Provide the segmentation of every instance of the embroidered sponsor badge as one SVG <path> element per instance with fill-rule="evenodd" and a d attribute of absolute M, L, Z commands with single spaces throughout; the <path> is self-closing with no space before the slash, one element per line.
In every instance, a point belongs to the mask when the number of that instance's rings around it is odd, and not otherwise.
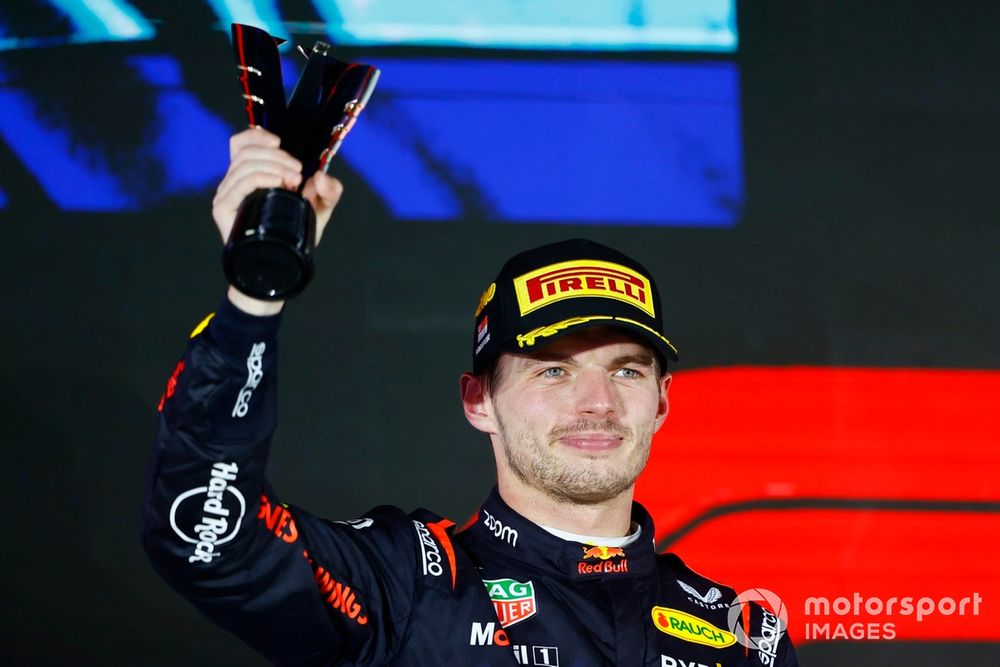
<path fill-rule="evenodd" d="M 538 610 L 532 581 L 523 583 L 510 579 L 483 580 L 501 625 L 505 628 L 524 620 L 536 614 Z"/>
<path fill-rule="evenodd" d="M 616 557 L 624 557 L 625 553 L 623 549 L 619 547 L 595 546 L 583 547 L 583 559 L 594 559 L 607 560 Z"/>
<path fill-rule="evenodd" d="M 491 283 L 489 287 L 485 290 L 481 296 L 474 313 L 474 317 L 478 318 L 483 309 L 487 306 L 494 296 L 496 291 L 496 283 Z"/>
<path fill-rule="evenodd" d="M 574 260 L 548 265 L 515 278 L 514 283 L 521 316 L 558 301 L 569 298 L 588 297 L 612 298 L 634 306 L 651 317 L 655 317 L 650 281 L 646 277 L 623 265 L 599 260 Z"/>
<path fill-rule="evenodd" d="M 704 620 L 678 610 L 658 606 L 654 606 L 651 611 L 653 623 L 660 631 L 683 640 L 716 648 L 723 648 L 733 645 L 736 641 L 735 635 L 731 633 L 720 629 Z"/>

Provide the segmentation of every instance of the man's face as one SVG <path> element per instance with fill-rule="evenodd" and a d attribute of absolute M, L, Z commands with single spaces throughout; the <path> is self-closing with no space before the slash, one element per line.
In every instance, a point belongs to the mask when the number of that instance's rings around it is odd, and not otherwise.
<path fill-rule="evenodd" d="M 669 376 L 660 377 L 652 349 L 627 333 L 615 328 L 592 328 L 562 337 L 527 355 L 504 354 L 501 358 L 497 384 L 490 399 L 493 427 L 491 431 L 501 484 L 506 476 L 515 478 L 508 481 L 534 488 L 557 500 L 585 504 L 602 503 L 630 489 L 648 459 L 652 436 L 666 417 Z"/>

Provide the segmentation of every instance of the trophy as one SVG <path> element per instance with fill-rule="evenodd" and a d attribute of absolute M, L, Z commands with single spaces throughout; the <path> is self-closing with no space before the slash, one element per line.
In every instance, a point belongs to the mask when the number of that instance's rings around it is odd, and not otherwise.
<path fill-rule="evenodd" d="M 240 291 L 257 299 L 278 300 L 294 297 L 307 286 L 314 272 L 313 257 L 316 234 L 315 211 L 301 193 L 306 182 L 318 169 L 328 174 L 333 158 L 371 96 L 381 72 L 373 66 L 339 61 L 329 55 L 330 45 L 317 41 L 310 54 L 299 48 L 308 61 L 286 106 L 282 82 L 281 63 L 277 47 L 284 41 L 273 37 L 263 30 L 246 25 L 232 24 L 232 38 L 249 127 L 261 127 L 279 136 L 282 148 L 303 163 L 302 183 L 296 192 L 281 188 L 258 189 L 246 197 L 238 210 L 233 227 L 223 252 L 223 264 L 226 277 Z"/>

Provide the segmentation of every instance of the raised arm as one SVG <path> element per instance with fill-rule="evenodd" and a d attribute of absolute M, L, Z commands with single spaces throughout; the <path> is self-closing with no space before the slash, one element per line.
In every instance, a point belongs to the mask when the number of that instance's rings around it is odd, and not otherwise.
<path fill-rule="evenodd" d="M 230 166 L 216 193 L 213 203 L 213 218 L 224 242 L 228 239 L 238 209 L 244 198 L 256 189 L 284 187 L 294 189 L 300 185 L 302 165 L 298 160 L 279 148 L 280 140 L 277 136 L 259 128 L 252 128 L 233 136 L 230 142 Z M 341 182 L 317 171 L 310 179 L 303 190 L 303 196 L 312 204 L 317 220 L 317 246 L 343 191 Z M 245 312 L 256 315 L 272 315 L 280 311 L 283 306 L 282 301 L 263 301 L 251 298 L 230 285 L 228 297 L 231 302 Z"/>
<path fill-rule="evenodd" d="M 416 549 L 411 522 L 400 510 L 376 509 L 361 523 L 327 522 L 281 502 L 264 477 L 277 411 L 277 334 L 283 304 L 252 299 L 231 288 L 216 311 L 195 329 L 161 400 L 157 434 L 147 475 L 142 530 L 143 545 L 158 574 L 210 619 L 235 634 L 276 664 L 383 664 L 398 643 L 403 624 L 395 622 L 413 596 L 414 572 L 406 567 Z M 257 187 L 297 187 L 299 163 L 278 148 L 277 137 L 257 129 L 235 135 L 231 145 L 232 162 L 214 200 L 213 215 L 223 239 L 227 237 L 240 201 Z M 341 194 L 340 182 L 318 173 L 303 191 L 316 207 L 319 236 Z"/>

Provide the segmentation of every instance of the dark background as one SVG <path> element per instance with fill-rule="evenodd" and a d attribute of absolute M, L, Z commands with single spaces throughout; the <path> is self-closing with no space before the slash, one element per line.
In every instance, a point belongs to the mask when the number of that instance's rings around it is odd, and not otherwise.
<path fill-rule="evenodd" d="M 269 475 L 288 501 L 337 517 L 355 516 L 376 503 L 429 507 L 460 520 L 471 513 L 493 481 L 487 442 L 464 423 L 457 399 L 457 377 L 468 365 L 471 310 L 501 262 L 518 249 L 582 234 L 634 254 L 653 271 L 662 287 L 668 332 L 681 350 L 684 369 L 743 364 L 998 368 L 998 168 L 1000 104 L 996 28 L 1000 13 L 992 3 L 813 2 L 745 2 L 738 5 L 746 198 L 744 219 L 732 230 L 509 224 L 470 219 L 448 224 L 393 220 L 364 181 L 340 165 L 347 192 L 320 250 L 318 276 L 308 292 L 287 308 L 282 335 L 282 407 Z M 138 526 L 144 468 L 161 390 L 192 328 L 223 294 L 218 238 L 210 219 L 211 193 L 173 199 L 137 214 L 64 213 L 56 208 L 4 144 L 0 143 L 1 184 L 11 200 L 0 215 L 4 252 L 0 263 L 2 484 L 6 497 L 0 661 L 4 664 L 216 665 L 261 663 L 246 647 L 208 623 L 156 578 L 139 547 Z M 141 141 L 138 121 L 149 101 L 132 95 L 129 76 L 114 65 L 123 51 L 149 49 L 176 54 L 200 100 L 239 128 L 243 118 L 231 84 L 230 44 L 196 5 L 180 12 L 136 1 L 144 11 L 163 20 L 154 46 L 100 45 L 75 47 L 69 64 L 65 48 L 1 54 L 8 71 L 35 73 L 54 114 L 71 106 L 81 131 L 111 127 L 124 145 Z M 898 644 L 806 646 L 800 651 L 803 664 L 998 664 L 996 645 L 935 648 Z M 136 188 L 156 188 L 156 174 L 123 162 L 120 169 L 134 169 Z M 355 51 L 375 63 L 380 50 Z"/>

